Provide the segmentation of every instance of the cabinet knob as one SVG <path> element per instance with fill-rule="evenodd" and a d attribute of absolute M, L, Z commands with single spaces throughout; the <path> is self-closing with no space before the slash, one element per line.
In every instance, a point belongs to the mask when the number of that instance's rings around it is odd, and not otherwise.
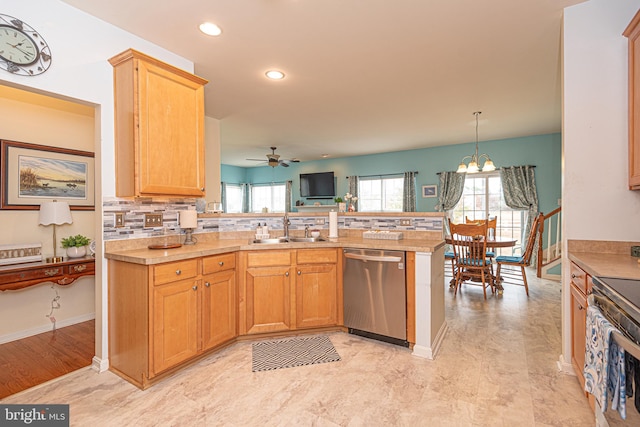
<path fill-rule="evenodd" d="M 572 273 L 571 276 L 572 279 L 575 279 L 577 276 L 576 275 Z"/>
<path fill-rule="evenodd" d="M 198 288 L 197 285 L 193 285 L 195 286 L 192 286 L 192 288 L 195 292 Z"/>
<path fill-rule="evenodd" d="M 176 270 L 175 274 L 178 275 L 182 274 L 181 273 L 181 270 L 179 269 L 177 270 Z"/>
<path fill-rule="evenodd" d="M 285 276 L 288 277 L 289 276 L 289 272 L 287 272 L 289 271 L 285 272 Z"/>
<path fill-rule="evenodd" d="M 583 306 L 580 304 L 578 304 L 579 311 L 580 310 L 584 310 Z"/>
<path fill-rule="evenodd" d="M 205 282 L 205 287 L 210 287 L 210 283 L 209 282 Z"/>
<path fill-rule="evenodd" d="M 224 264 L 223 260 L 222 262 L 221 260 L 218 264 L 220 265 L 218 266 L 223 266 Z"/>
<path fill-rule="evenodd" d="M 203 188 L 202 186 L 201 191 L 204 192 L 205 190 L 204 186 Z"/>
<path fill-rule="evenodd" d="M 299 269 L 297 273 L 299 275 L 301 275 L 301 271 Z"/>

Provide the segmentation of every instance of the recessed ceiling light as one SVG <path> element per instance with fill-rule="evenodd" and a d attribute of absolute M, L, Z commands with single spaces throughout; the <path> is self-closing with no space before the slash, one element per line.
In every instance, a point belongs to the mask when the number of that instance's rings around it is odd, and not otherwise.
<path fill-rule="evenodd" d="M 282 79 L 286 76 L 285 75 L 283 72 L 276 70 L 270 70 L 265 73 L 265 74 L 269 79 L 278 80 Z"/>
<path fill-rule="evenodd" d="M 221 34 L 222 30 L 218 26 L 214 24 L 209 22 L 205 22 L 205 23 L 200 24 L 199 29 L 205 34 L 212 36 L 217 36 Z"/>

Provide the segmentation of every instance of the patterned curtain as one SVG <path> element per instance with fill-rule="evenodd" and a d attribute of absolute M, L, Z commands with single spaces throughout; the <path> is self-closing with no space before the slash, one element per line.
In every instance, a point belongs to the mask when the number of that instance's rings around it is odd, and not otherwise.
<path fill-rule="evenodd" d="M 351 193 L 353 197 L 358 197 L 358 191 L 359 177 L 357 176 L 349 176 L 348 179 L 348 193 Z M 357 201 L 353 203 L 354 207 L 357 212 Z M 345 200 L 345 202 L 349 202 L 347 201 Z"/>
<path fill-rule="evenodd" d="M 243 199 L 243 203 L 242 210 L 245 214 L 251 212 L 252 207 L 251 204 L 251 184 L 249 183 L 244 183 L 243 185 L 242 183 Z"/>
<path fill-rule="evenodd" d="M 537 192 L 535 180 L 535 166 L 512 166 L 500 168 L 500 174 L 505 202 L 512 209 L 527 211 L 527 217 L 523 231 L 522 240 L 522 248 L 526 247 L 529 234 L 531 227 L 539 208 Z M 533 264 L 536 259 L 538 241 L 535 243 L 532 259 Z"/>
<path fill-rule="evenodd" d="M 223 212 L 227 213 L 227 183 L 225 182 L 221 182 L 221 191 L 220 189 L 222 208 Z"/>
<path fill-rule="evenodd" d="M 404 173 L 403 205 L 403 212 L 416 212 L 416 193 L 415 178 L 416 172 L 410 171 Z"/>
<path fill-rule="evenodd" d="M 292 192 L 292 182 L 293 181 L 289 180 L 285 182 L 285 212 L 291 212 Z"/>
<path fill-rule="evenodd" d="M 440 172 L 439 181 L 440 188 L 436 210 L 447 213 L 444 219 L 443 229 L 445 234 L 449 236 L 448 212 L 454 208 L 459 201 L 464 190 L 464 186 L 466 175 L 464 174 L 451 171 Z"/>

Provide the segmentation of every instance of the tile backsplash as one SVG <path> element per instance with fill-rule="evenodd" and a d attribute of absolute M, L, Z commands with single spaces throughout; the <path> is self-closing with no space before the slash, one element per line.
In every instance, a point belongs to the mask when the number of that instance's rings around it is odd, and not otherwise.
<path fill-rule="evenodd" d="M 129 199 L 109 198 L 103 200 L 104 240 L 116 240 L 151 237 L 162 234 L 166 228 L 169 232 L 181 232 L 178 217 L 180 211 L 196 208 L 196 199 L 175 199 L 160 201 L 147 198 Z M 359 213 L 361 214 L 338 214 L 338 229 L 343 230 L 386 230 L 423 232 L 421 231 L 441 232 L 443 225 L 443 216 L 438 214 L 415 213 L 415 217 L 408 213 L 400 213 L 396 216 L 389 213 L 380 215 Z M 205 214 L 198 217 L 198 227 L 193 233 L 251 232 L 255 230 L 259 224 L 267 224 L 270 230 L 283 232 L 283 214 L 221 214 Z M 290 222 L 289 231 L 304 230 L 306 226 L 328 232 L 329 226 L 328 214 L 313 214 L 293 213 L 289 215 Z M 163 217 L 162 227 L 144 227 L 144 217 L 145 213 L 161 213 Z M 122 227 L 116 227 L 115 213 L 124 213 L 124 223 Z M 407 222 L 411 225 L 400 225 L 401 219 Z"/>

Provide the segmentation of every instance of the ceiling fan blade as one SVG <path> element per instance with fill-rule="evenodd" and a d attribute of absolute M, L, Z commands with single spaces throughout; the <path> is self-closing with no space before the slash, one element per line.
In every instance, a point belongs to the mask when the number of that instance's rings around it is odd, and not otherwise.
<path fill-rule="evenodd" d="M 284 161 L 279 161 L 279 165 L 280 165 L 284 167 L 289 167 L 289 164 Z"/>
<path fill-rule="evenodd" d="M 262 159 L 256 159 L 248 158 L 244 160 L 255 161 L 260 161 L 262 162 L 266 160 Z"/>

